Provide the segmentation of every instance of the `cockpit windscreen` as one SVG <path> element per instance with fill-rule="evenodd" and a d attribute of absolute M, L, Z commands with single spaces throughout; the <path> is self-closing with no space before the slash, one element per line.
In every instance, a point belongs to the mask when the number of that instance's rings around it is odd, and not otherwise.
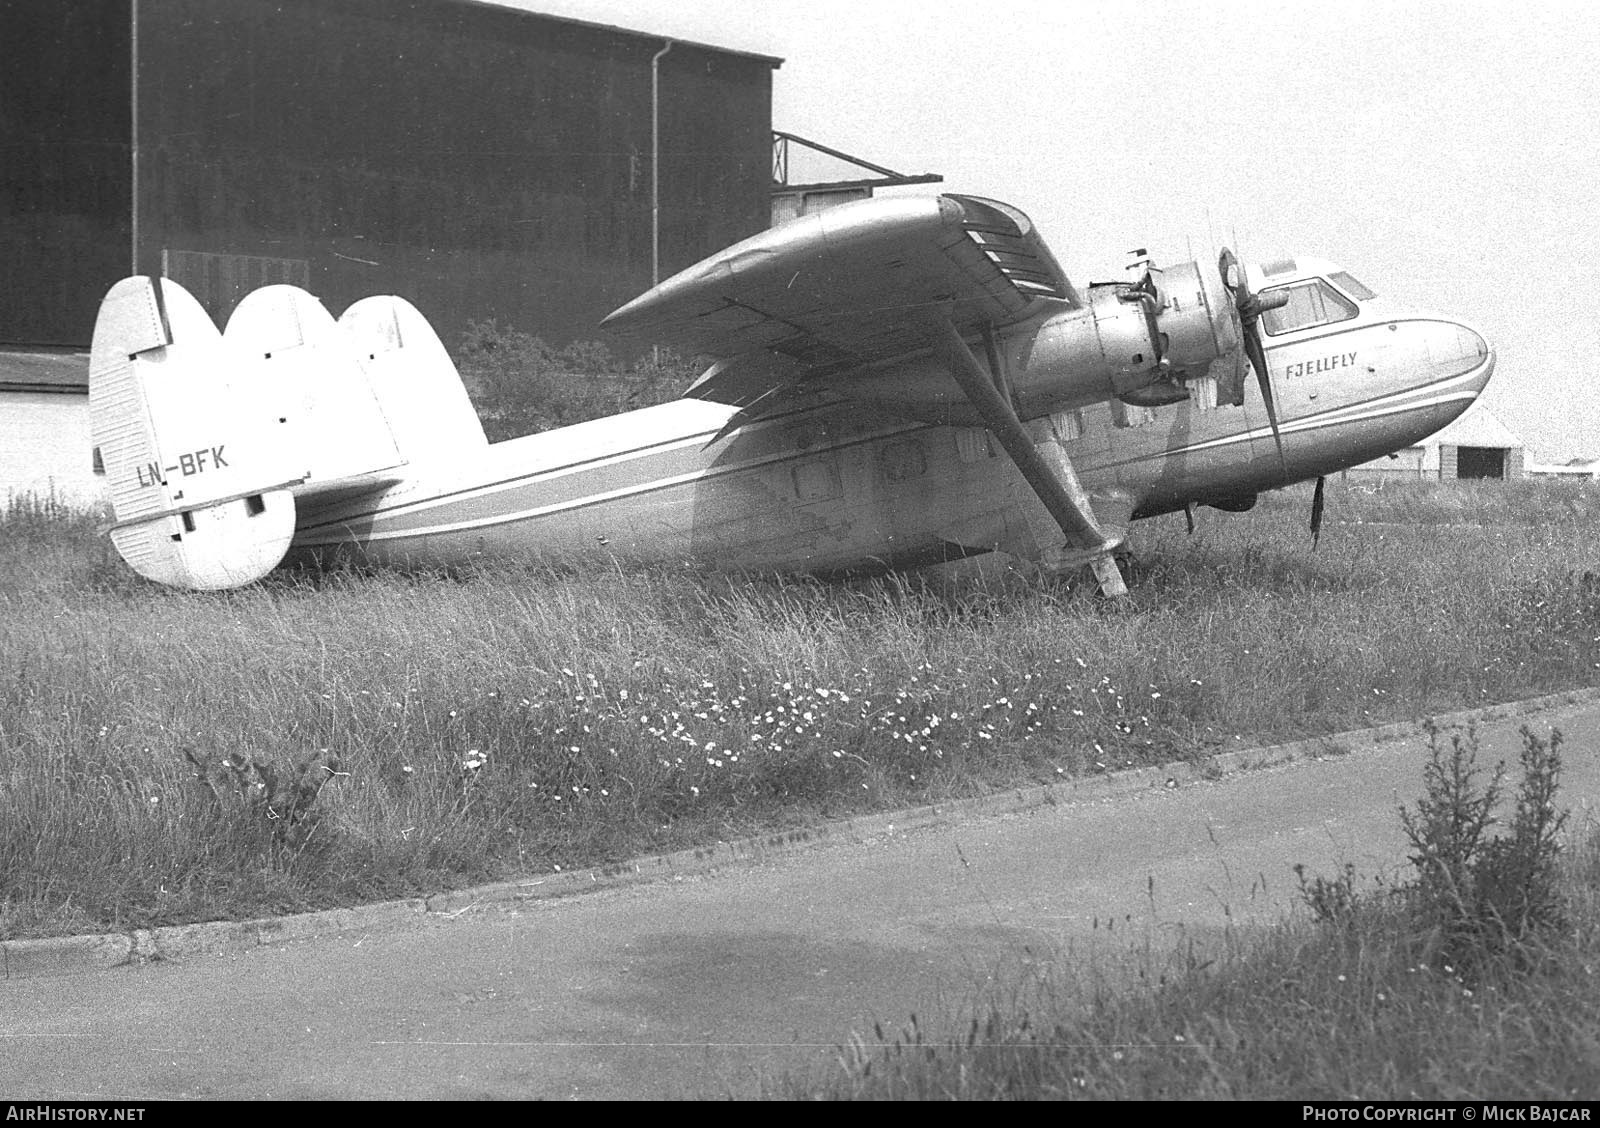
<path fill-rule="evenodd" d="M 1355 318 L 1358 314 L 1357 306 L 1322 278 L 1314 278 L 1282 287 L 1275 287 L 1262 291 L 1263 295 L 1279 293 L 1288 293 L 1288 303 L 1277 309 L 1265 311 L 1261 317 L 1261 323 L 1268 335 L 1279 335 L 1334 322 Z"/>

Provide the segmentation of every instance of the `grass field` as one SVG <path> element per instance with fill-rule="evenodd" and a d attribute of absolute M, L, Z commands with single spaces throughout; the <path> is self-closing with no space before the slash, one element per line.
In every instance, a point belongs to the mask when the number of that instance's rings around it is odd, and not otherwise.
<path fill-rule="evenodd" d="M 1178 516 L 1135 525 L 1131 599 L 1107 604 L 1086 588 L 1001 573 L 849 585 L 730 578 L 671 568 L 582 574 L 508 565 L 461 574 L 279 574 L 239 592 L 200 594 L 160 590 L 131 576 L 88 520 L 14 507 L 0 521 L 0 935 L 6 938 L 259 915 L 388 898 L 706 842 L 768 828 L 1169 759 L 1203 759 L 1218 750 L 1600 683 L 1600 490 L 1569 483 L 1486 483 L 1360 491 L 1332 485 L 1321 549 L 1310 549 L 1305 489 L 1268 497 L 1249 515 L 1203 514 L 1192 538 Z"/>

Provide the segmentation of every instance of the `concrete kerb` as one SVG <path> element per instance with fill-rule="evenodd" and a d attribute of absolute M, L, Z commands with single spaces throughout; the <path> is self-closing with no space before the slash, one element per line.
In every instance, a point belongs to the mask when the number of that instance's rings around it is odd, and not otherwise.
<path fill-rule="evenodd" d="M 560 872 L 413 899 L 240 922 L 216 922 L 107 934 L 0 942 L 0 976 L 7 979 L 100 970 L 152 961 L 244 951 L 252 947 L 459 915 L 474 909 L 525 900 L 563 897 L 636 883 L 679 879 L 839 842 L 859 842 L 976 816 L 1020 813 L 1068 802 L 1109 798 L 1158 787 L 1171 788 L 1251 770 L 1367 749 L 1422 733 L 1426 722 L 1413 720 L 1271 746 L 1220 752 L 1201 762 L 1181 762 L 1047 784 L 764 835 L 599 867 Z M 1433 721 L 1441 730 L 1600 702 L 1600 688 L 1567 692 L 1437 716 Z"/>

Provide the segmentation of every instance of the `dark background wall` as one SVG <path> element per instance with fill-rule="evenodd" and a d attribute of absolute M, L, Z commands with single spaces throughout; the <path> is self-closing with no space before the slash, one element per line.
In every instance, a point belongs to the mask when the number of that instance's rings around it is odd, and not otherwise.
<path fill-rule="evenodd" d="M 138 272 L 167 272 L 193 289 L 220 322 L 248 288 L 270 281 L 296 281 L 320 296 L 333 313 L 371 292 L 398 292 L 413 301 L 452 345 L 468 319 L 495 318 L 558 343 L 595 336 L 599 318 L 650 285 L 651 56 L 665 44 L 659 38 L 452 0 L 138 0 Z M 23 128 L 76 155 L 48 166 L 56 181 L 80 179 L 89 160 L 97 193 L 80 188 L 47 225 L 36 218 L 18 228 L 24 241 L 62 227 L 96 253 L 51 267 L 59 254 L 35 254 L 35 270 L 55 270 L 75 297 L 69 303 L 33 301 L 27 319 L 5 317 L 3 337 L 86 341 L 98 295 L 128 268 L 127 179 L 118 194 L 116 170 L 129 170 L 129 5 L 101 0 L 59 0 L 59 16 L 36 19 L 35 39 L 60 41 L 23 59 L 35 80 L 53 73 L 53 95 L 19 102 Z M 772 60 L 679 44 L 662 61 L 662 276 L 768 225 Z M 7 0 L 4 55 L 10 59 L 13 10 L 56 6 Z M 7 74 L 7 105 L 29 78 Z M 91 43 L 99 61 L 84 67 L 78 49 Z"/>
<path fill-rule="evenodd" d="M 0 343 L 85 345 L 100 299 L 110 284 L 129 272 L 131 183 L 129 168 L 130 101 L 129 22 L 126 0 L 85 3 L 78 0 L 0 0 Z"/>

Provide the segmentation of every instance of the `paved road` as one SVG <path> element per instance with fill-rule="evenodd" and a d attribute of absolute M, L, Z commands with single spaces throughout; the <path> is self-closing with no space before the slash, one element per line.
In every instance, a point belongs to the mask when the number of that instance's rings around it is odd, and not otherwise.
<path fill-rule="evenodd" d="M 1239 774 L 1226 779 L 877 836 L 675 882 L 631 886 L 580 897 L 486 910 L 220 956 L 0 983 L 0 1098 L 351 1097 L 651 1098 L 754 1093 L 761 1074 L 826 1067 L 851 1032 L 968 1012 L 987 986 L 1010 991 L 1024 967 L 1053 957 L 1080 966 L 1108 946 L 1213 933 L 1223 924 L 1273 919 L 1294 900 L 1294 862 L 1331 875 L 1347 861 L 1368 873 L 1400 866 L 1406 850 L 1393 809 L 1417 794 L 1425 742 L 1411 738 L 1337 758 Z M 1564 799 L 1581 823 L 1600 801 L 1600 703 L 1537 715 L 1535 728 L 1561 727 L 1568 739 Z M 1514 761 L 1516 720 L 1486 726 L 1485 748 Z"/>

